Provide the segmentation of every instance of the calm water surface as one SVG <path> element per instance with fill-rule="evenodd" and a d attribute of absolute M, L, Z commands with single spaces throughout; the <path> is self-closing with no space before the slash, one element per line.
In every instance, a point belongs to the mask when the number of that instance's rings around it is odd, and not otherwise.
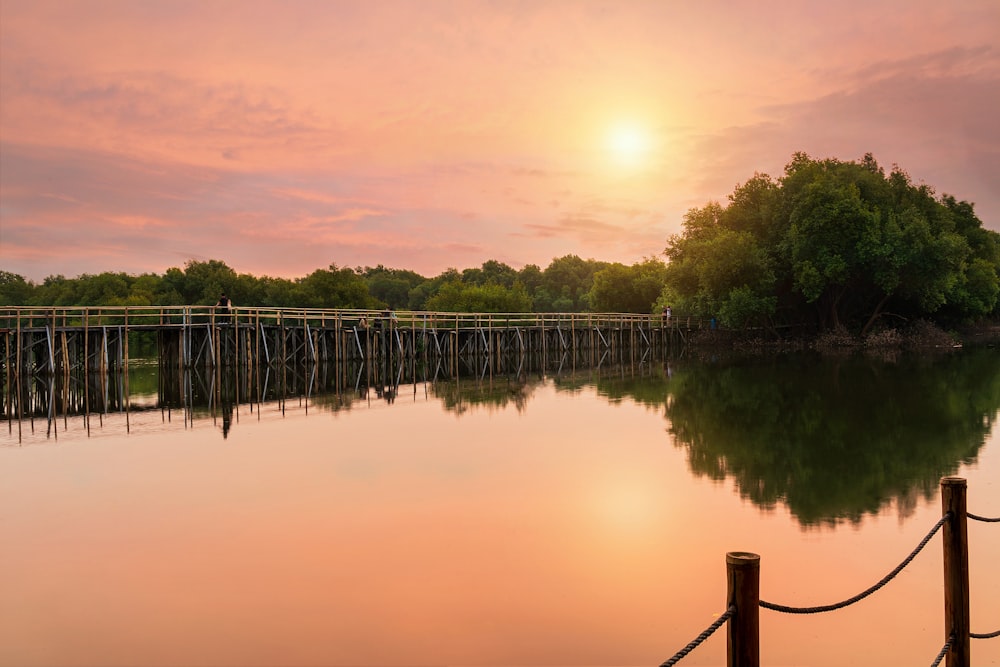
<path fill-rule="evenodd" d="M 761 598 L 781 604 L 807 606 L 841 601 L 869 587 L 897 565 L 940 519 L 939 478 L 953 473 L 968 479 L 970 512 L 1000 516 L 1000 350 L 975 350 L 945 357 L 822 360 L 803 356 L 747 360 L 676 360 L 650 367 L 404 384 L 391 403 L 377 396 L 313 397 L 232 406 L 229 410 L 147 409 L 158 397 L 135 395 L 131 412 L 92 417 L 89 434 L 81 416 L 6 427 L 0 438 L 0 665 L 260 665 L 659 665 L 706 628 L 725 609 L 727 550 L 761 554 Z M 892 583 L 855 606 L 822 615 L 790 616 L 761 609 L 762 665 L 918 665 L 931 663 L 944 642 L 941 541 L 937 536 Z M 973 632 L 1000 629 L 1000 526 L 969 522 Z M 681 665 L 725 665 L 726 636 L 721 630 L 682 661 Z M 1000 664 L 1000 639 L 972 641 L 973 665 Z"/>

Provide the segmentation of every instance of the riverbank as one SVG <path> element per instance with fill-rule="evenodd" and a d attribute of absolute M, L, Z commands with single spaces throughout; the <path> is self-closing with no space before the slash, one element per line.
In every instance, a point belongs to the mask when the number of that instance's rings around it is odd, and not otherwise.
<path fill-rule="evenodd" d="M 734 350 L 747 352 L 771 350 L 785 350 L 790 351 L 812 349 L 825 352 L 850 350 L 929 349 L 947 350 L 968 345 L 1000 345 L 1000 323 L 990 322 L 967 326 L 948 331 L 929 321 L 921 320 L 903 327 L 882 329 L 862 337 L 841 327 L 812 336 L 777 337 L 764 335 L 760 330 L 745 331 L 713 330 L 694 332 L 686 342 L 694 347 L 715 348 L 723 347 Z"/>

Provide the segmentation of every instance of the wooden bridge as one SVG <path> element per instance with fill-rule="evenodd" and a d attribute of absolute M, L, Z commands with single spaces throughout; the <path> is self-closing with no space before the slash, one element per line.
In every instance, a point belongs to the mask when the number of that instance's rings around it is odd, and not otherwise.
<path fill-rule="evenodd" d="M 584 313 L 447 313 L 437 312 L 264 308 L 236 308 L 225 311 L 211 306 L 165 306 L 161 307 L 16 307 L 0 308 L 0 362 L 9 387 L 11 377 L 75 372 L 116 372 L 126 369 L 130 358 L 155 357 L 164 365 L 179 368 L 205 367 L 306 365 L 392 359 L 457 361 L 461 357 L 494 358 L 522 355 L 554 355 L 568 353 L 598 363 L 603 357 L 623 361 L 682 344 L 691 330 L 703 328 L 704 322 L 642 314 Z M 143 349 L 130 351 L 130 344 Z"/>
<path fill-rule="evenodd" d="M 209 378 L 215 402 L 255 397 L 259 401 L 275 390 L 280 397 L 314 391 L 373 390 L 391 396 L 404 378 L 520 376 L 527 369 L 571 369 L 615 364 L 641 366 L 682 345 L 690 332 L 706 323 L 633 314 L 562 313 L 529 314 L 521 313 L 498 314 L 299 309 L 243 308 L 226 311 L 204 306 L 170 307 L 0 308 L 0 412 L 7 418 L 129 409 L 129 365 L 158 363 L 161 394 L 169 397 L 179 392 L 191 403 L 198 392 L 198 378 Z"/>

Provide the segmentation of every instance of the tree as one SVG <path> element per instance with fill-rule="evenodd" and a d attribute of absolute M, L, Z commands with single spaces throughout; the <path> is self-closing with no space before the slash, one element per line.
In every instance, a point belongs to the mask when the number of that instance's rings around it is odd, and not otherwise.
<path fill-rule="evenodd" d="M 599 270 L 608 266 L 607 262 L 598 262 L 594 260 L 584 260 L 575 255 L 568 255 L 553 260 L 542 274 L 543 282 L 536 295 L 535 310 L 541 312 L 549 311 L 560 312 L 577 312 L 585 310 L 589 307 L 589 293 L 593 284 L 593 276 Z"/>
<path fill-rule="evenodd" d="M 105 272 L 97 275 L 83 274 L 73 282 L 73 305 L 125 305 L 129 295 L 129 278 L 126 274 Z"/>
<path fill-rule="evenodd" d="M 958 201 L 952 196 L 946 195 L 941 198 L 941 203 L 950 214 L 954 223 L 954 231 L 965 238 L 972 255 L 963 268 L 962 275 L 955 282 L 946 298 L 946 303 L 942 309 L 942 317 L 955 320 L 969 320 L 991 315 L 1000 315 L 1000 233 L 983 228 L 981 220 L 976 216 L 972 204 Z"/>
<path fill-rule="evenodd" d="M 650 258 L 629 267 L 619 263 L 612 264 L 594 274 L 593 283 L 589 296 L 590 305 L 596 311 L 607 312 L 650 313 L 666 282 L 666 266 L 661 260 Z"/>
<path fill-rule="evenodd" d="M 300 285 L 289 279 L 267 276 L 257 277 L 241 274 L 237 286 L 232 291 L 231 295 L 236 306 L 276 307 L 294 307 L 300 305 L 299 296 Z"/>
<path fill-rule="evenodd" d="M 970 204 L 947 197 L 936 199 L 930 186 L 914 186 L 908 175 L 896 166 L 888 176 L 869 153 L 857 162 L 814 160 L 804 153 L 796 153 L 778 183 L 759 173 L 734 191 L 726 208 L 714 202 L 686 214 L 683 233 L 667 239 L 667 289 L 679 309 L 701 315 L 717 314 L 724 324 L 734 326 L 751 322 L 803 324 L 811 321 L 823 329 L 844 326 L 864 335 L 886 317 L 907 320 L 938 315 L 950 320 L 968 319 L 996 312 L 1000 283 L 1000 235 L 983 229 Z"/>
<path fill-rule="evenodd" d="M 907 317 L 931 315 L 946 303 L 948 293 L 960 280 L 971 250 L 963 234 L 956 233 L 954 216 L 933 197 L 933 191 L 926 186 L 914 187 L 906 174 L 897 168 L 887 179 L 869 154 L 858 164 L 828 160 L 821 163 L 797 163 L 800 168 L 806 164 L 810 177 L 804 184 L 791 173 L 788 181 L 802 187 L 786 191 L 790 203 L 789 226 L 784 242 L 796 287 L 808 302 L 818 304 L 821 324 L 831 327 L 847 324 L 858 328 L 863 336 L 891 306 Z"/>
<path fill-rule="evenodd" d="M 518 272 L 510 266 L 496 260 L 489 260 L 484 262 L 481 268 L 483 279 L 483 284 L 497 284 L 508 288 L 512 288 L 518 279 Z"/>
<path fill-rule="evenodd" d="M 298 281 L 297 297 L 301 306 L 316 308 L 377 308 L 382 305 L 368 293 L 367 285 L 362 277 L 349 268 L 338 269 L 337 264 L 331 264 L 328 269 L 319 269 Z"/>
<path fill-rule="evenodd" d="M 236 282 L 236 272 L 222 261 L 217 260 L 201 261 L 191 260 L 186 263 L 183 271 L 177 268 L 167 269 L 164 279 L 171 289 L 180 295 L 183 303 L 209 305 L 215 303 L 222 292 L 229 292 L 235 299 L 239 298 L 231 288 Z"/>
<path fill-rule="evenodd" d="M 71 280 L 60 274 L 52 276 L 47 276 L 37 288 L 35 292 L 35 297 L 36 303 L 31 305 L 47 305 L 64 306 L 77 305 L 75 298 L 75 281 Z"/>
<path fill-rule="evenodd" d="M 842 309 L 851 288 L 861 288 L 871 267 L 860 246 L 867 228 L 874 227 L 879 223 L 877 214 L 865 205 L 856 186 L 824 179 L 809 183 L 797 196 L 789 219 L 790 225 L 785 241 L 785 249 L 790 262 L 795 289 L 803 295 L 808 303 L 818 303 L 821 322 L 832 328 L 840 326 Z"/>
<path fill-rule="evenodd" d="M 162 279 L 158 275 L 150 273 L 145 273 L 130 280 L 130 286 L 125 305 L 136 306 L 165 305 L 157 299 L 157 295 Z"/>
<path fill-rule="evenodd" d="M 467 285 L 455 280 L 447 283 L 432 297 L 427 300 L 427 308 L 432 311 L 449 312 L 491 313 L 504 312 L 531 312 L 531 300 L 523 285 L 516 283 L 510 288 L 495 284 L 481 285 Z"/>
<path fill-rule="evenodd" d="M 662 301 L 673 301 L 677 311 L 705 318 L 715 317 L 725 326 L 742 327 L 756 321 L 760 325 L 767 325 L 776 308 L 775 286 L 776 282 L 772 260 L 750 231 L 736 231 L 722 226 L 722 209 L 714 203 L 702 209 L 691 210 L 686 217 L 686 229 L 694 230 L 693 236 L 676 236 L 671 238 L 665 253 L 670 261 L 664 273 L 667 290 L 673 298 L 665 297 Z"/>
<path fill-rule="evenodd" d="M 34 289 L 34 284 L 27 281 L 23 276 L 6 271 L 0 270 L 0 305 L 7 306 L 30 305 L 30 303 Z"/>
<path fill-rule="evenodd" d="M 526 264 L 517 274 L 516 280 L 520 281 L 525 287 L 529 294 L 533 294 L 537 288 L 541 286 L 543 282 L 543 275 L 540 267 L 534 264 Z"/>

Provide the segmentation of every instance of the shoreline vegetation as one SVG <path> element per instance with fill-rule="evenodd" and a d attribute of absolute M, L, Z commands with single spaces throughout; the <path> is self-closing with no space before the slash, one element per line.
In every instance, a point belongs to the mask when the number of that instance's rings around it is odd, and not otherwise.
<path fill-rule="evenodd" d="M 755 330 L 714 330 L 694 332 L 686 341 L 694 348 L 707 350 L 723 348 L 741 352 L 795 351 L 812 350 L 825 354 L 849 353 L 863 351 L 948 351 L 968 346 L 991 346 L 1000 345 L 1000 322 L 983 322 L 973 325 L 966 325 L 948 332 L 929 320 L 919 320 L 899 327 L 881 329 L 863 336 L 850 332 L 843 326 L 814 335 L 778 337 Z"/>

